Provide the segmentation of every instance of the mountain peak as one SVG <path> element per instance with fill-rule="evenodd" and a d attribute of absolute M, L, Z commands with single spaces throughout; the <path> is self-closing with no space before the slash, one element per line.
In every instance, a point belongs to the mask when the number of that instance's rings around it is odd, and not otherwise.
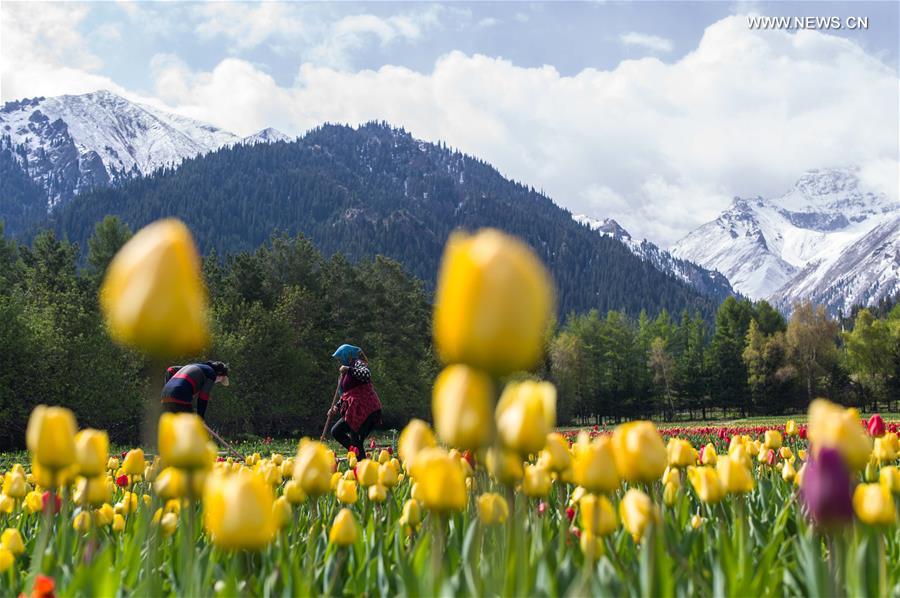
<path fill-rule="evenodd" d="M 631 241 L 632 238 L 629 232 L 619 225 L 617 221 L 611 218 L 598 219 L 582 214 L 573 215 L 573 219 L 582 224 L 605 235 L 621 241 Z"/>
<path fill-rule="evenodd" d="M 272 143 L 282 141 L 292 141 L 293 138 L 272 127 L 268 127 L 261 130 L 256 133 L 241 139 L 240 143 L 246 145 L 253 145 L 259 143 Z"/>

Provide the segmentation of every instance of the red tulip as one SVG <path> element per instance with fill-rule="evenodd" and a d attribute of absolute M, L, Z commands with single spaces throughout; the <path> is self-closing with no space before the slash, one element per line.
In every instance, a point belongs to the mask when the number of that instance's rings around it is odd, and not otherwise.
<path fill-rule="evenodd" d="M 539 516 L 543 516 L 546 511 L 547 507 L 547 503 L 543 501 L 542 501 L 538 503 L 537 508 L 537 512 Z"/>
<path fill-rule="evenodd" d="M 879 414 L 875 414 L 869 419 L 867 427 L 869 435 L 873 437 L 882 437 L 885 433 L 885 422 Z"/>
<path fill-rule="evenodd" d="M 568 507 L 565 512 L 567 518 L 570 522 L 574 519 L 575 515 L 575 509 L 572 507 Z"/>
<path fill-rule="evenodd" d="M 51 500 L 51 496 L 54 502 L 53 514 L 59 513 L 61 506 L 61 499 L 57 494 L 52 494 L 48 491 L 45 491 L 42 496 L 42 508 L 45 512 L 48 508 L 47 503 Z"/>
<path fill-rule="evenodd" d="M 118 476 L 116 479 L 116 484 L 120 487 L 125 488 L 128 484 L 128 476 L 123 474 L 123 475 Z"/>

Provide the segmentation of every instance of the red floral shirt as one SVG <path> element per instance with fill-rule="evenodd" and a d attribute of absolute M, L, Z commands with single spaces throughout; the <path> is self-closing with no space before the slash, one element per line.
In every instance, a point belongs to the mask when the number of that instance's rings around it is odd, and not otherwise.
<path fill-rule="evenodd" d="M 342 375 L 340 385 L 343 391 L 341 397 L 340 411 L 344 419 L 354 431 L 358 431 L 366 419 L 373 413 L 382 409 L 382 404 L 371 382 L 361 382 L 352 376 L 351 371 L 355 361 L 349 370 Z"/>

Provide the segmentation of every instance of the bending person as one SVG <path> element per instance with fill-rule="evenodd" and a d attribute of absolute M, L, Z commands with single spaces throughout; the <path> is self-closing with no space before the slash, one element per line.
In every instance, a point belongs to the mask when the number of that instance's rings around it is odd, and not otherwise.
<path fill-rule="evenodd" d="M 166 382 L 161 393 L 161 402 L 164 410 L 170 412 L 194 412 L 193 399 L 197 397 L 197 414 L 204 418 L 214 383 L 222 383 L 225 387 L 229 384 L 227 364 L 220 361 L 208 361 L 201 363 L 195 363 L 183 366 L 170 366 L 166 371 Z"/>
<path fill-rule="evenodd" d="M 382 405 L 371 381 L 371 374 L 366 357 L 361 349 L 352 345 L 344 344 L 337 349 L 332 357 L 337 358 L 341 361 L 340 371 L 341 375 L 339 384 L 340 400 L 330 413 L 333 417 L 340 414 L 340 418 L 331 430 L 332 437 L 348 450 L 356 450 L 358 456 L 363 457 L 365 453 L 363 442 L 377 424 L 381 423 Z"/>

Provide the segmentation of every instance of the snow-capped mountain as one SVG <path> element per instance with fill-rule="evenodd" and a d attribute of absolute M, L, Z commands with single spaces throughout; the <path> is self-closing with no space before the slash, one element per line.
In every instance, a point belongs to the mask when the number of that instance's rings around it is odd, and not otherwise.
<path fill-rule="evenodd" d="M 900 292 L 900 255 L 898 245 L 898 224 L 900 204 L 884 195 L 863 189 L 855 168 L 809 170 L 782 196 L 775 198 L 735 198 L 730 207 L 715 220 L 701 226 L 676 244 L 671 251 L 674 255 L 723 272 L 737 291 L 755 299 L 767 298 L 786 311 L 798 300 L 807 299 L 824 304 L 834 313 L 847 312 L 855 304 L 869 305 Z"/>
<path fill-rule="evenodd" d="M 295 139 L 273 128 L 268 127 L 252 135 L 242 138 L 239 143 L 246 145 L 254 145 L 260 143 L 272 143 L 282 141 L 291 141 Z"/>
<path fill-rule="evenodd" d="M 41 97 L 6 103 L 0 110 L 0 137 L 4 146 L 11 146 L 22 168 L 47 191 L 49 209 L 90 188 L 115 184 L 125 178 L 149 173 L 164 165 L 177 165 L 183 160 L 241 140 L 238 136 L 208 124 L 132 102 L 106 90 L 80 95 L 66 95 L 48 98 Z"/>
<path fill-rule="evenodd" d="M 653 243 L 645 239 L 639 242 L 635 241 L 628 232 L 613 219 L 596 219 L 589 216 L 577 214 L 572 216 L 574 220 L 602 234 L 613 238 L 621 242 L 634 254 L 657 269 L 689 284 L 705 295 L 721 300 L 735 293 L 726 277 L 718 272 L 709 270 L 689 261 L 675 257 L 668 251 L 662 249 Z"/>

